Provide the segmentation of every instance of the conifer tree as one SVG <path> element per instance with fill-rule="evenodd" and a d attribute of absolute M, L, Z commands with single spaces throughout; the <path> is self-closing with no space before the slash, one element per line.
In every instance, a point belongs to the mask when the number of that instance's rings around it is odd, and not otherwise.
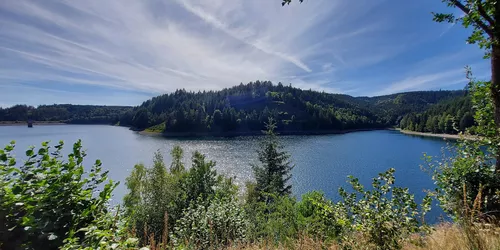
<path fill-rule="evenodd" d="M 291 177 L 291 171 L 294 167 L 290 161 L 290 156 L 287 152 L 283 151 L 283 146 L 278 141 L 275 134 L 276 124 L 272 118 L 271 117 L 266 125 L 266 138 L 260 150 L 258 150 L 258 158 L 260 162 L 260 165 L 254 165 L 253 169 L 256 180 L 256 186 L 255 188 L 262 200 L 263 195 L 270 194 L 274 194 L 280 196 L 287 196 L 291 194 L 291 186 L 288 182 Z"/>

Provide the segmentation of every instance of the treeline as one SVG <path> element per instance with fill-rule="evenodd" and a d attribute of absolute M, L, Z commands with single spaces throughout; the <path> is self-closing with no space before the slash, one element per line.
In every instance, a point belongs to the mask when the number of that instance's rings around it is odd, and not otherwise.
<path fill-rule="evenodd" d="M 371 110 L 377 114 L 390 125 L 397 125 L 404 115 L 417 112 L 417 113 L 425 111 L 442 101 L 448 100 L 452 100 L 456 98 L 461 98 L 467 93 L 462 90 L 445 91 L 439 90 L 441 91 L 419 91 L 400 93 L 383 96 L 380 96 L 368 98 L 359 98 L 368 103 L 367 105 Z"/>
<path fill-rule="evenodd" d="M 38 121 L 60 122 L 78 124 L 114 124 L 118 122 L 121 116 L 127 112 L 132 110 L 132 107 L 116 106 L 105 106 L 83 105 L 59 104 L 55 104 L 53 105 L 41 105 L 36 107 L 24 105 L 16 105 L 9 108 L 0 108 L 0 121 L 25 121 L 29 120 Z"/>
<path fill-rule="evenodd" d="M 262 131 L 264 122 L 271 116 L 277 121 L 277 131 L 307 131 L 382 128 L 395 125 L 407 112 L 421 112 L 431 105 L 445 99 L 463 95 L 463 91 L 426 91 L 403 93 L 378 97 L 352 97 L 347 95 L 333 94 L 309 90 L 303 90 L 279 83 L 275 85 L 268 81 L 257 81 L 217 91 L 190 92 L 182 90 L 152 98 L 121 117 L 120 123 L 129 125 L 138 129 L 144 129 L 154 126 L 166 132 L 223 132 Z"/>
<path fill-rule="evenodd" d="M 471 97 L 466 95 L 461 97 L 444 100 L 435 105 L 431 106 L 428 110 L 420 113 L 411 113 L 404 116 L 401 121 L 399 126 L 403 129 L 420 132 L 455 134 L 463 132 L 468 128 L 474 125 L 474 119 L 472 109 Z"/>
<path fill-rule="evenodd" d="M 63 104 L 59 105 L 41 105 L 37 107 L 18 105 L 0 110 L 0 121 L 24 121 L 28 120 L 88 124 L 117 124 L 133 127 L 138 130 L 148 129 L 157 132 L 180 133 L 186 132 L 191 133 L 259 132 L 264 129 L 263 124 L 271 117 L 275 120 L 278 132 L 338 131 L 345 130 L 383 128 L 397 126 L 414 131 L 454 133 L 450 126 L 452 119 L 460 128 L 460 122 L 465 127 L 470 126 L 471 109 L 470 102 L 466 102 L 465 91 L 420 91 L 373 97 L 358 97 L 307 90 L 286 86 L 281 83 L 273 84 L 269 81 L 256 81 L 217 91 L 191 92 L 184 90 L 158 96 L 144 102 L 136 107 L 78 105 Z M 457 110 L 452 105 L 461 105 Z"/>
<path fill-rule="evenodd" d="M 199 92 L 188 92 L 184 90 L 178 90 L 173 93 L 159 96 L 145 102 L 134 111 L 122 118 L 121 124 L 128 123 L 137 129 L 144 129 L 161 123 L 165 123 L 165 131 L 174 132 L 216 132 L 239 131 L 259 131 L 263 129 L 263 124 L 270 116 L 277 120 L 278 131 L 295 130 L 322 130 L 368 128 L 384 126 L 371 111 L 360 107 L 354 103 L 347 102 L 335 97 L 335 95 L 285 86 L 280 83 L 276 86 L 267 81 L 257 81 L 251 83 L 217 91 Z"/>

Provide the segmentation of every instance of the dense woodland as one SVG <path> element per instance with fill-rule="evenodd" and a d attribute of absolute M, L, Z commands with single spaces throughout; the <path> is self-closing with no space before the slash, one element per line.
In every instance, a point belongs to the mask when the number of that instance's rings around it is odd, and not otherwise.
<path fill-rule="evenodd" d="M 443 101 L 431 107 L 425 111 L 420 113 L 411 113 L 404 116 L 400 123 L 400 127 L 407 130 L 423 132 L 454 134 L 460 132 L 464 132 L 466 128 L 468 128 L 474 125 L 474 120 L 471 101 L 469 96 L 464 96 Z"/>
<path fill-rule="evenodd" d="M 424 91 L 401 93 L 375 97 L 358 97 L 307 90 L 272 83 L 268 81 L 257 81 L 217 91 L 189 92 L 182 90 L 158 96 L 146 101 L 137 107 L 74 105 L 43 105 L 36 107 L 18 105 L 0 110 L 0 121 L 25 121 L 29 119 L 37 121 L 48 121 L 83 124 L 118 124 L 140 130 L 147 129 L 151 131 L 175 133 L 180 132 L 200 133 L 253 132 L 261 133 L 264 123 L 270 117 L 277 121 L 277 132 L 321 132 L 381 128 L 399 126 L 405 129 L 426 132 L 456 133 L 453 123 L 457 129 L 462 130 L 472 125 L 473 121 L 470 101 L 465 91 Z"/>
<path fill-rule="evenodd" d="M 6 109 L 0 108 L 0 121 L 23 121 L 32 120 L 36 121 L 59 122 L 78 124 L 114 124 L 118 122 L 120 117 L 126 112 L 132 110 L 132 107 L 112 106 L 77 105 L 65 104 L 56 104 L 52 105 L 41 105 L 37 107 L 22 105 L 16 105 Z"/>
<path fill-rule="evenodd" d="M 120 118 L 120 124 L 129 125 L 138 129 L 145 129 L 153 126 L 157 130 L 168 132 L 223 132 L 234 131 L 238 132 L 253 131 L 262 131 L 264 122 L 272 116 L 277 122 L 277 131 L 319 131 L 382 128 L 396 126 L 404 115 L 414 112 L 422 112 L 440 101 L 464 96 L 465 91 L 425 91 L 402 93 L 376 97 L 353 97 L 348 95 L 334 94 L 309 90 L 303 90 L 279 83 L 275 85 L 268 81 L 257 81 L 217 91 L 191 92 L 182 90 L 152 98 Z"/>

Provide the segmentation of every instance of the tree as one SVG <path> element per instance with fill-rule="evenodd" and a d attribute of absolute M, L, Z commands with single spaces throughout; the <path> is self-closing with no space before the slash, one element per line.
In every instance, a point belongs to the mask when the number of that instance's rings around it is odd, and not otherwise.
<path fill-rule="evenodd" d="M 497 128 L 495 134 L 497 137 L 500 126 L 500 37 L 500 25 L 496 25 L 500 20 L 500 1 L 484 0 L 441 0 L 451 7 L 455 7 L 461 10 L 466 15 L 458 17 L 450 13 L 433 13 L 435 21 L 440 22 L 460 23 L 466 28 L 472 26 L 473 30 L 471 34 L 466 41 L 471 44 L 478 44 L 480 48 L 485 49 L 485 58 L 490 58 L 491 62 L 491 84 L 489 89 L 494 108 L 494 120 Z M 500 150 L 496 150 L 496 171 L 500 173 Z"/>
<path fill-rule="evenodd" d="M 176 173 L 183 172 L 186 170 L 182 161 L 183 157 L 183 150 L 180 146 L 176 145 L 171 151 L 172 161 L 170 168 L 170 172 L 172 173 Z"/>
<path fill-rule="evenodd" d="M 186 183 L 186 187 L 187 199 L 190 201 L 195 201 L 200 198 L 202 202 L 210 200 L 215 194 L 215 189 L 217 182 L 217 173 L 214 168 L 216 163 L 212 161 L 207 162 L 204 155 L 197 151 L 193 153 L 192 160 L 192 166 L 189 171 Z"/>
<path fill-rule="evenodd" d="M 133 125 L 140 129 L 145 128 L 146 128 L 150 125 L 149 124 L 150 115 L 148 110 L 144 108 L 141 108 L 135 115 L 132 120 Z"/>
<path fill-rule="evenodd" d="M 256 190 L 262 198 L 265 194 L 275 194 L 281 196 L 288 196 L 291 192 L 291 187 L 288 183 L 291 177 L 291 172 L 293 166 L 289 160 L 290 155 L 284 151 L 281 151 L 282 147 L 278 142 L 274 131 L 276 128 L 276 124 L 272 118 L 269 118 L 269 122 L 265 125 L 267 129 L 266 133 L 267 137 L 265 142 L 263 144 L 262 149 L 258 151 L 258 158 L 262 165 L 254 165 L 253 169 L 256 180 Z"/>
<path fill-rule="evenodd" d="M 465 129 L 473 125 L 474 125 L 474 117 L 468 112 L 466 112 L 461 119 L 459 123 L 459 127 L 461 131 L 465 131 Z"/>

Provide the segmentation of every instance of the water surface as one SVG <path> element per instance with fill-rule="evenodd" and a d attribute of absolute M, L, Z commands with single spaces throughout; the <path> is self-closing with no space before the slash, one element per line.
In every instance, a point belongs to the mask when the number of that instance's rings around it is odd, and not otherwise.
<path fill-rule="evenodd" d="M 295 136 L 285 136 L 279 137 L 286 150 L 291 153 L 294 165 L 292 181 L 294 195 L 298 196 L 312 190 L 322 190 L 330 199 L 338 199 L 337 190 L 340 186 L 346 186 L 347 175 L 353 175 L 359 178 L 361 183 L 369 185 L 372 177 L 390 168 L 396 168 L 396 185 L 408 187 L 420 200 L 424 195 L 424 190 L 433 189 L 434 185 L 429 175 L 421 170 L 423 153 L 440 157 L 442 148 L 448 143 L 440 139 L 404 135 L 396 131 L 382 130 L 335 135 Z M 126 191 L 124 184 L 125 180 L 135 163 L 151 164 L 154 151 L 158 150 L 162 153 L 168 166 L 171 158 L 169 152 L 174 145 L 180 145 L 185 151 L 185 163 L 190 164 L 189 157 L 196 150 L 206 155 L 208 159 L 216 161 L 218 172 L 235 177 L 239 185 L 253 178 L 250 164 L 257 163 L 257 153 L 262 137 L 206 138 L 172 139 L 141 135 L 126 128 L 101 125 L 47 125 L 30 128 L 23 126 L 0 126 L 0 144 L 5 145 L 11 140 L 17 140 L 15 154 L 24 159 L 24 151 L 31 145 L 39 146 L 42 141 L 50 141 L 54 144 L 63 139 L 66 144 L 66 153 L 71 150 L 70 144 L 81 138 L 88 155 L 85 163 L 88 168 L 97 158 L 103 162 L 103 168 L 108 170 L 111 179 L 122 182 L 113 195 L 115 200 L 121 200 Z M 441 211 L 437 209 L 430 214 L 433 222 Z"/>

